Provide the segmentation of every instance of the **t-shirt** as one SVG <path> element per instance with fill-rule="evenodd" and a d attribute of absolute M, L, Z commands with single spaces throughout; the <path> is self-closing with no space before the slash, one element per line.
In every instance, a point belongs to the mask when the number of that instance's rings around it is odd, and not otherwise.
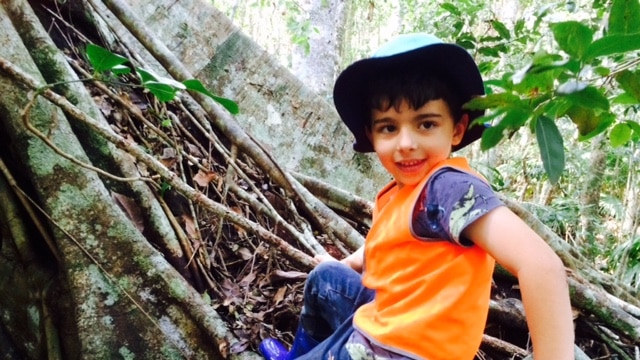
<path fill-rule="evenodd" d="M 503 204 L 486 182 L 470 174 L 453 168 L 448 167 L 439 170 L 430 177 L 414 208 L 411 232 L 416 238 L 423 241 L 450 241 L 465 246 L 473 246 L 472 241 L 460 237 L 464 229 L 480 217 Z M 375 360 L 388 359 L 393 360 L 410 359 L 404 355 L 392 352 L 374 343 L 365 335 L 356 329 L 345 346 L 353 360 Z"/>

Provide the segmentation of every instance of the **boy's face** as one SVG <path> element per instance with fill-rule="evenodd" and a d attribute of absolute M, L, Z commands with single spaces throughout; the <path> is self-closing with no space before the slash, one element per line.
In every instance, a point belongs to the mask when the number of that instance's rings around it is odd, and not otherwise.
<path fill-rule="evenodd" d="M 449 157 L 452 146 L 459 144 L 467 127 L 468 119 L 466 115 L 456 124 L 450 114 L 448 106 L 442 99 L 430 101 L 418 109 L 411 108 L 408 102 L 403 101 L 397 109 L 393 106 L 386 110 L 372 109 L 372 125 L 367 134 L 381 163 L 394 178 L 400 188 L 405 185 L 415 185 L 420 182 L 433 166 Z"/>

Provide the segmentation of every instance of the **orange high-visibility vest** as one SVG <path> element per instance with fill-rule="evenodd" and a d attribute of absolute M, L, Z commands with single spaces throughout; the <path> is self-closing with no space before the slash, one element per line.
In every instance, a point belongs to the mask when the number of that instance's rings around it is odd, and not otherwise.
<path fill-rule="evenodd" d="M 374 343 L 388 350 L 414 358 L 434 360 L 449 359 L 453 360 L 472 359 L 479 347 L 487 318 L 494 259 L 478 246 L 465 247 L 447 240 L 427 241 L 416 239 L 411 232 L 412 213 L 418 197 L 432 174 L 444 167 L 452 167 L 476 175 L 463 158 L 453 158 L 444 161 L 435 166 L 419 184 L 398 189 L 393 182 L 383 189 L 376 198 L 373 224 L 365 242 L 365 270 L 363 276 L 363 284 L 376 292 L 375 299 L 357 310 L 353 322 L 355 327 L 363 333 Z"/>

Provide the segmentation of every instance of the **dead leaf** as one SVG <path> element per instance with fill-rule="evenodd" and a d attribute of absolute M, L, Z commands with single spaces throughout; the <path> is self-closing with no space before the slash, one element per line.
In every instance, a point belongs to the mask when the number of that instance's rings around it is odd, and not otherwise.
<path fill-rule="evenodd" d="M 279 288 L 273 298 L 273 299 L 275 303 L 276 304 L 280 303 L 285 297 L 286 292 L 287 288 L 286 286 L 283 286 Z"/>
<path fill-rule="evenodd" d="M 111 194 L 114 201 L 127 215 L 129 219 L 133 222 L 137 229 L 141 232 L 144 230 L 144 221 L 142 215 L 142 211 L 134 200 L 122 194 L 116 192 L 112 192 Z"/>
<path fill-rule="evenodd" d="M 252 258 L 253 256 L 253 255 L 249 249 L 245 247 L 241 247 L 236 253 L 244 260 L 248 260 Z"/>
<path fill-rule="evenodd" d="M 256 276 L 255 272 L 251 272 L 243 278 L 239 283 L 238 285 L 242 287 L 247 287 L 255 280 Z"/>
<path fill-rule="evenodd" d="M 216 180 L 219 176 L 217 173 L 213 172 L 205 172 L 201 170 L 199 170 L 197 174 L 193 177 L 193 181 L 197 183 L 199 186 L 204 188 L 208 186 L 212 181 Z"/>
<path fill-rule="evenodd" d="M 188 215 L 184 214 L 186 215 L 182 215 L 182 219 L 184 222 L 185 230 L 188 236 L 192 239 L 199 239 L 199 235 L 194 221 L 192 217 Z"/>

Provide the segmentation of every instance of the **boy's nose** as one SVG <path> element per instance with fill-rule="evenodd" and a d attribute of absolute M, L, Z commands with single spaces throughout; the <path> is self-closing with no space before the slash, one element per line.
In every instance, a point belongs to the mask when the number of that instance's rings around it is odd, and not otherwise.
<path fill-rule="evenodd" d="M 415 137 L 415 133 L 414 135 L 410 130 L 405 129 L 401 129 L 398 135 L 398 150 L 402 150 L 404 151 L 408 150 L 412 150 L 416 148 L 417 144 Z"/>

